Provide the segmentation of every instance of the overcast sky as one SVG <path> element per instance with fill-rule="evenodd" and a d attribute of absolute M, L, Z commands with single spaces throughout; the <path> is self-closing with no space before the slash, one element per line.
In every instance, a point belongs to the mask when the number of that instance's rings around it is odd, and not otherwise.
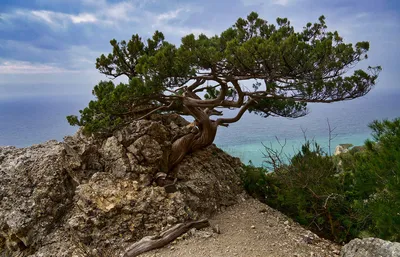
<path fill-rule="evenodd" d="M 162 31 L 168 41 L 179 45 L 181 36 L 191 33 L 212 35 L 218 34 L 233 24 L 238 17 L 245 17 L 252 11 L 258 12 L 263 19 L 273 22 L 279 17 L 287 17 L 297 29 L 301 29 L 308 21 L 315 22 L 322 13 L 326 18 L 328 29 L 335 30 L 348 42 L 370 41 L 371 49 L 368 60 L 363 62 L 361 67 L 381 65 L 383 69 L 376 90 L 399 88 L 398 81 L 400 50 L 400 0 L 394 0 L 229 0 L 205 0 L 199 1 L 157 0 L 0 0 L 0 95 L 17 90 L 43 92 L 90 94 L 91 88 L 100 80 L 105 78 L 95 70 L 95 60 L 101 53 L 108 53 L 111 49 L 109 42 L 113 37 L 118 40 L 127 39 L 137 33 L 144 38 L 151 36 L 156 29 Z M 41 90 L 41 84 L 45 90 Z"/>

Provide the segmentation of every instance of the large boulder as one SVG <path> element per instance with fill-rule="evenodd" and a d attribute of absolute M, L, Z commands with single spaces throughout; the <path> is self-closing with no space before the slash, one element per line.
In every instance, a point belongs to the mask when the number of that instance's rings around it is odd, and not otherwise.
<path fill-rule="evenodd" d="M 142 120 L 131 123 L 105 138 L 85 137 L 80 130 L 73 136 L 66 137 L 62 143 L 51 141 L 26 148 L 4 147 L 0 148 L 0 256 L 78 256 L 84 249 L 84 253 L 123 249 L 138 239 L 158 232 L 165 228 L 180 222 L 209 217 L 220 209 L 235 203 L 242 192 L 239 176 L 242 167 L 239 160 L 228 155 L 213 145 L 185 157 L 184 161 L 172 170 L 168 170 L 168 158 L 173 140 L 191 131 L 188 122 L 177 115 L 162 116 L 156 115 L 149 120 Z M 160 175 L 165 183 L 159 183 Z"/>
<path fill-rule="evenodd" d="M 347 244 L 342 248 L 340 256 L 343 257 L 400 257 L 400 243 L 393 242 L 387 241 L 377 238 L 366 238 L 364 239 L 354 239 Z"/>

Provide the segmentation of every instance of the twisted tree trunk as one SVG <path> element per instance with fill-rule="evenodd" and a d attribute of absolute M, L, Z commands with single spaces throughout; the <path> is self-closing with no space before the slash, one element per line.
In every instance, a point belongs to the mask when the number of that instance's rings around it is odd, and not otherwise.
<path fill-rule="evenodd" d="M 196 119 L 194 123 L 198 129 L 196 133 L 191 133 L 184 136 L 175 141 L 172 145 L 171 153 L 169 157 L 169 169 L 171 169 L 180 162 L 182 161 L 186 154 L 190 153 L 208 146 L 212 144 L 215 138 L 217 131 L 218 125 L 227 126 L 231 123 L 238 121 L 253 102 L 253 99 L 249 99 L 241 108 L 235 117 L 231 118 L 220 118 L 215 121 L 210 119 L 210 115 L 212 115 L 214 109 L 199 107 L 194 100 L 199 97 L 194 94 L 190 93 L 194 98 L 190 99 L 185 99 L 186 103 L 184 106 L 185 110 L 192 115 Z"/>
<path fill-rule="evenodd" d="M 208 146 L 212 144 L 215 138 L 217 130 L 218 124 L 214 121 L 208 119 L 201 122 L 195 121 L 198 131 L 195 133 L 191 133 L 184 136 L 178 139 L 172 144 L 170 157 L 169 158 L 169 167 L 170 169 L 182 161 L 185 156 L 190 153 Z"/>

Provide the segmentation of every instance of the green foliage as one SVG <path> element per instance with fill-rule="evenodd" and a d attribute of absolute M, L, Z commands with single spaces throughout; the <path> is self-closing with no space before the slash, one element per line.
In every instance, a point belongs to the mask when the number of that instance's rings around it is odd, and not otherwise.
<path fill-rule="evenodd" d="M 392 121 L 386 120 L 381 122 L 375 121 L 369 125 L 372 130 L 372 135 L 375 141 L 367 141 L 365 145 L 365 149 L 350 156 L 350 162 L 348 159 L 344 162 L 343 169 L 351 174 L 352 192 L 355 198 L 360 200 L 354 202 L 354 208 L 358 208 L 361 204 L 364 211 L 363 218 L 369 221 L 368 231 L 373 234 L 381 238 L 396 241 L 400 241 L 400 117 Z"/>
<path fill-rule="evenodd" d="M 273 116 L 289 117 L 294 118 L 305 116 L 308 112 L 307 111 L 307 103 L 301 102 L 297 102 L 291 99 L 277 99 L 265 98 L 267 99 L 262 99 L 258 101 L 253 106 L 249 108 L 249 112 L 254 112 L 264 117 Z"/>
<path fill-rule="evenodd" d="M 283 164 L 276 166 L 274 172 L 267 173 L 264 169 L 250 166 L 246 167 L 242 178 L 244 186 L 249 193 L 264 201 L 271 206 L 283 212 L 301 224 L 307 226 L 316 233 L 322 236 L 333 239 L 338 242 L 346 242 L 358 236 L 373 236 L 388 240 L 400 241 L 400 118 L 392 121 L 373 122 L 370 126 L 373 131 L 374 142 L 368 140 L 364 147 L 339 156 L 339 158 L 326 155 L 317 144 L 305 143 L 300 151 L 292 157 L 289 164 Z"/>
<path fill-rule="evenodd" d="M 67 117 L 68 122 L 72 125 L 76 125 L 83 126 L 85 132 L 89 134 L 94 132 L 101 134 L 109 134 L 115 129 L 122 125 L 131 118 L 135 118 L 134 113 L 138 113 L 136 107 L 132 102 L 140 103 L 142 97 L 151 93 L 151 88 L 143 86 L 142 80 L 136 79 L 132 79 L 129 84 L 120 83 L 116 87 L 112 81 L 107 82 L 103 81 L 94 87 L 92 92 L 96 99 L 89 102 L 89 105 L 85 109 L 80 111 L 80 119 L 76 116 L 72 115 Z"/>
<path fill-rule="evenodd" d="M 255 167 L 251 164 L 243 166 L 244 172 L 241 176 L 242 182 L 244 187 L 247 192 L 255 198 L 259 199 L 261 201 L 265 201 L 265 196 L 270 195 L 268 191 L 270 189 L 269 184 L 270 184 L 268 180 L 268 174 L 266 170 L 260 167 Z"/>
<path fill-rule="evenodd" d="M 111 131 L 131 117 L 125 113 L 134 113 L 136 108 L 152 106 L 148 110 L 170 111 L 188 115 L 194 115 L 185 108 L 190 106 L 186 100 L 190 98 L 199 101 L 203 100 L 204 108 L 239 108 L 243 106 L 250 111 L 266 117 L 271 115 L 289 117 L 299 117 L 307 114 L 306 102 L 328 102 L 352 99 L 366 94 L 375 83 L 380 67 L 371 68 L 369 73 L 359 69 L 349 76 L 343 76 L 360 61 L 368 57 L 369 42 L 359 42 L 354 45 L 344 43 L 338 32 L 328 32 L 323 15 L 315 24 L 309 23 L 301 31 L 296 32 L 287 19 L 277 18 L 275 26 L 260 18 L 257 13 L 251 12 L 246 19 L 239 18 L 235 24 L 220 34 L 210 37 L 203 34 L 196 37 L 192 34 L 184 36 L 179 47 L 167 42 L 161 32 L 156 31 L 151 38 L 144 40 L 136 34 L 128 41 L 111 40 L 112 52 L 107 55 L 101 55 L 96 61 L 96 67 L 101 73 L 113 78 L 124 76 L 128 78 L 128 82 L 117 86 L 110 82 L 100 82 L 93 91 L 96 98 L 81 113 L 80 117 L 69 115 L 68 120 L 71 125 L 84 126 L 87 133 L 105 133 Z M 243 89 L 238 82 L 252 79 L 257 80 L 253 90 Z M 208 101 L 217 99 L 221 93 L 223 101 Z M 251 104 L 245 104 L 251 98 Z M 228 88 L 223 89 L 224 83 Z M 202 97 L 197 94 L 203 92 Z M 193 86 L 193 81 L 198 84 Z M 166 108 L 156 109 L 162 106 Z"/>
<path fill-rule="evenodd" d="M 335 240 L 339 242 L 345 241 L 350 237 L 355 236 L 351 234 L 354 230 L 354 223 L 353 219 L 354 215 L 340 215 L 341 212 L 347 214 L 351 212 L 346 202 L 346 198 L 342 193 L 344 186 L 343 178 L 337 174 L 336 165 L 330 156 L 323 152 L 318 144 L 307 141 L 299 152 L 292 157 L 289 165 L 282 166 L 272 173 L 278 187 L 275 197 L 267 197 L 267 203 L 281 210 L 296 220 L 301 224 L 310 228 L 318 234 Z"/>

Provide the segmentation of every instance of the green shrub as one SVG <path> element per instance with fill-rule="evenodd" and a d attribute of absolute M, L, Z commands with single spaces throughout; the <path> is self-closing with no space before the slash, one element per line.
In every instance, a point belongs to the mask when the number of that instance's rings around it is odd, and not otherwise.
<path fill-rule="evenodd" d="M 400 118 L 390 121 L 374 122 L 370 125 L 374 141 L 367 141 L 364 146 L 337 157 L 327 156 L 316 143 L 307 142 L 303 145 L 301 150 L 290 159 L 289 164 L 274 165 L 274 172 L 268 173 L 265 169 L 255 167 L 250 165 L 245 167 L 245 172 L 242 177 L 245 188 L 250 194 L 279 210 L 303 225 L 309 228 L 319 235 L 340 242 L 346 242 L 356 237 L 373 236 L 388 240 L 399 241 L 400 237 Z M 271 157 L 271 154 L 265 155 Z"/>
<path fill-rule="evenodd" d="M 381 122 L 375 121 L 369 126 L 373 130 L 372 135 L 375 141 L 367 141 L 363 151 L 358 152 L 350 156 L 350 162 L 348 155 L 346 162 L 343 163 L 343 169 L 352 174 L 351 179 L 352 191 L 355 199 L 352 205 L 352 209 L 362 210 L 363 215 L 362 219 L 369 222 L 367 232 L 383 239 L 396 241 L 400 241 L 400 119 L 398 118 L 392 121 L 385 120 Z"/>
<path fill-rule="evenodd" d="M 243 185 L 245 189 L 249 194 L 255 198 L 259 199 L 261 201 L 265 201 L 265 196 L 269 195 L 268 190 L 269 189 L 268 182 L 267 173 L 268 171 L 260 167 L 256 167 L 254 166 L 250 163 L 249 165 L 244 165 L 244 172 L 241 177 Z"/>
<path fill-rule="evenodd" d="M 333 159 L 324 152 L 317 143 L 306 142 L 298 153 L 291 158 L 289 165 L 284 165 L 274 171 L 273 176 L 277 182 L 276 199 L 272 195 L 266 198 L 266 203 L 280 210 L 301 224 L 309 228 L 321 236 L 332 239 L 339 242 L 346 241 L 354 236 L 358 231 L 358 226 L 355 221 L 356 213 L 352 212 L 349 206 L 347 197 L 344 193 L 346 185 L 344 176 L 338 174 L 336 164 Z"/>

